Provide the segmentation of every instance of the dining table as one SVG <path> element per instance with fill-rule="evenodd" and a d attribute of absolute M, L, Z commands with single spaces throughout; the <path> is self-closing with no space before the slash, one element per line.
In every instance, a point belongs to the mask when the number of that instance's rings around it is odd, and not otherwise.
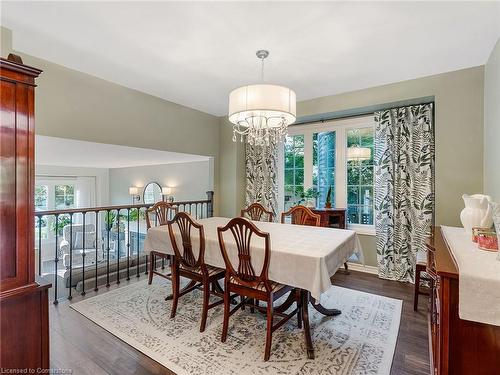
<path fill-rule="evenodd" d="M 291 292 L 281 306 L 275 307 L 276 311 L 284 311 L 300 298 L 304 311 L 302 312 L 307 354 L 309 358 L 314 358 L 314 351 L 311 335 L 308 314 L 308 308 L 309 304 L 320 313 L 329 316 L 339 315 L 341 311 L 333 307 L 326 307 L 321 304 L 321 294 L 329 290 L 332 285 L 331 278 L 342 265 L 354 254 L 362 260 L 362 248 L 356 232 L 351 230 L 269 222 L 251 221 L 261 230 L 270 234 L 270 259 L 268 275 L 270 280 L 294 287 L 296 292 Z M 225 226 L 232 218 L 223 217 L 211 217 L 197 220 L 203 225 L 205 242 L 205 263 L 216 267 L 225 268 L 224 260 L 220 249 L 217 228 Z M 149 228 L 144 242 L 144 250 L 146 254 L 155 251 L 170 255 L 175 255 L 168 232 L 168 225 L 163 225 Z M 265 249 L 263 239 L 255 235 L 252 239 L 251 250 L 253 267 L 258 270 L 263 264 Z M 224 239 L 230 260 L 235 265 L 238 261 L 238 255 L 236 243 L 231 234 L 227 234 Z M 192 231 L 191 236 L 193 250 L 198 249 L 199 241 L 198 231 Z M 175 238 L 181 244 L 180 234 L 177 227 L 173 226 Z M 184 289 L 188 289 L 194 286 L 191 282 Z"/>

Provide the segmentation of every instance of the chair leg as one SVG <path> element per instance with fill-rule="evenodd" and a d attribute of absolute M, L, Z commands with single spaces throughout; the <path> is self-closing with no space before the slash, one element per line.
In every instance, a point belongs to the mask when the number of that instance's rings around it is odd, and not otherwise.
<path fill-rule="evenodd" d="M 180 278 L 178 271 L 178 268 L 175 264 L 172 268 L 172 289 L 173 293 L 172 298 L 171 319 L 175 317 L 179 298 Z"/>
<path fill-rule="evenodd" d="M 256 300 L 254 299 L 250 299 L 250 303 L 252 304 L 250 307 L 250 312 L 253 314 L 255 311 L 255 309 L 253 305 L 254 304 Z"/>
<path fill-rule="evenodd" d="M 221 340 L 221 342 L 226 342 L 228 331 L 229 316 L 230 302 L 230 295 L 226 284 L 224 294 L 224 309 L 223 326 Z"/>
<path fill-rule="evenodd" d="M 245 296 L 241 295 L 240 298 L 240 302 L 242 303 L 241 308 L 243 310 L 245 310 L 245 305 L 244 300 L 245 302 Z"/>
<path fill-rule="evenodd" d="M 155 257 L 154 253 L 152 252 L 151 251 L 150 256 L 149 270 L 148 281 L 148 285 L 150 285 L 152 284 L 153 274 L 153 267 L 152 269 L 153 260 Z"/>
<path fill-rule="evenodd" d="M 348 268 L 348 264 L 346 261 L 344 264 L 345 274 L 349 275 L 350 273 Z"/>
<path fill-rule="evenodd" d="M 416 268 L 415 282 L 414 291 L 414 311 L 417 311 L 418 309 L 418 300 L 420 285 L 420 269 L 418 268 Z"/>
<path fill-rule="evenodd" d="M 208 280 L 208 279 L 203 281 L 203 300 L 202 315 L 200 327 L 200 332 L 204 332 L 206 325 L 208 310 L 210 291 L 210 284 Z"/>
<path fill-rule="evenodd" d="M 268 298 L 270 299 L 267 302 L 267 326 L 266 339 L 265 350 L 264 361 L 268 361 L 270 357 L 271 346 L 272 342 L 273 320 L 273 305 L 272 298 Z"/>

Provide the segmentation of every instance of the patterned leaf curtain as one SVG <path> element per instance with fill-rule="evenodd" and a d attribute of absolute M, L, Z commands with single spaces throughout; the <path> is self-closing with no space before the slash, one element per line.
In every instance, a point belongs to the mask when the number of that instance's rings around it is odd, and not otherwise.
<path fill-rule="evenodd" d="M 414 282 L 417 251 L 425 254 L 425 240 L 430 231 L 434 216 L 434 160 L 435 156 L 434 139 L 433 104 L 425 104 L 381 111 L 375 113 L 376 128 L 375 133 L 375 201 L 378 271 L 380 277 L 386 279 Z"/>
<path fill-rule="evenodd" d="M 260 203 L 269 210 L 273 212 L 275 218 L 277 218 L 277 213 L 278 203 L 277 199 L 278 193 L 277 179 L 278 157 L 278 151 L 276 142 L 270 142 L 269 146 L 261 146 L 246 144 L 245 148 L 246 170 L 246 204 L 247 206 L 253 203 Z"/>

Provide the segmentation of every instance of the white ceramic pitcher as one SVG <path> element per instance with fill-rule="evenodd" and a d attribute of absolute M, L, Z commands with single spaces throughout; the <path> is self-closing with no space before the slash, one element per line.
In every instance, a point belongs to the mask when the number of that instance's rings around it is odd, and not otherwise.
<path fill-rule="evenodd" d="M 462 197 L 466 207 L 461 211 L 460 217 L 462 224 L 467 232 L 467 233 L 472 234 L 472 227 L 490 228 L 493 224 L 492 213 L 489 203 L 491 201 L 491 197 L 487 195 L 477 194 L 470 195 L 464 194 Z"/>

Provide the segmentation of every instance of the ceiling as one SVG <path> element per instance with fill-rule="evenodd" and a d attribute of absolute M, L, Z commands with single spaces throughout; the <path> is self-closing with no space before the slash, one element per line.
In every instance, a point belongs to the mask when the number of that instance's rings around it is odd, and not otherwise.
<path fill-rule="evenodd" d="M 36 135 L 35 161 L 37 165 L 65 166 L 70 167 L 114 168 L 191 162 L 202 161 L 207 161 L 209 158 L 205 156 L 187 154 L 131 147 L 90 142 Z"/>
<path fill-rule="evenodd" d="M 266 81 L 289 86 L 296 91 L 298 100 L 302 100 L 365 88 L 484 64 L 500 34 L 500 3 L 494 2 L 189 2 L 1 2 L 1 24 L 13 31 L 13 49 L 187 106 L 219 116 L 227 115 L 227 95 L 234 87 L 260 80 L 260 66 L 254 51 L 265 48 L 271 51 L 265 69 Z"/>

